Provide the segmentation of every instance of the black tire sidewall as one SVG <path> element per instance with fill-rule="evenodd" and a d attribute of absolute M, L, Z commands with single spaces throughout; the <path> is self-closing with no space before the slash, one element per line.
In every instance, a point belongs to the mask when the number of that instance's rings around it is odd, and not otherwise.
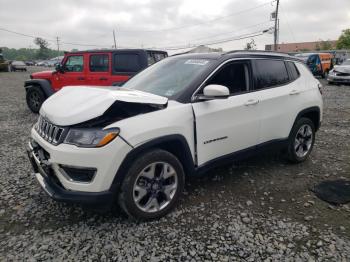
<path fill-rule="evenodd" d="M 302 118 L 298 119 L 295 124 L 294 124 L 290 135 L 288 141 L 288 158 L 291 162 L 298 163 L 305 161 L 309 156 L 313 149 L 314 144 L 315 140 L 315 133 L 316 135 L 314 123 L 308 118 Z M 307 154 L 303 157 L 298 157 L 296 154 L 294 147 L 295 138 L 297 133 L 302 125 L 306 125 L 305 124 L 310 126 L 312 130 L 312 143 L 310 149 Z"/>
<path fill-rule="evenodd" d="M 185 176 L 184 171 L 182 165 L 178 159 L 174 155 L 167 151 L 159 149 L 154 149 L 156 150 L 149 151 L 139 156 L 130 167 L 124 180 L 121 187 L 121 191 L 118 198 L 121 208 L 126 212 L 128 216 L 138 221 L 145 221 L 155 219 L 162 217 L 168 213 L 173 209 L 182 193 L 184 188 L 185 180 Z M 156 212 L 152 213 L 148 213 L 140 210 L 134 202 L 133 197 L 133 187 L 139 173 L 148 165 L 154 162 L 161 162 L 159 161 L 169 163 L 173 167 L 177 173 L 178 177 L 178 187 L 176 192 L 172 200 L 163 210 Z"/>
<path fill-rule="evenodd" d="M 45 100 L 45 98 L 46 98 L 44 93 L 41 89 L 41 88 L 36 86 L 32 86 L 27 90 L 26 97 L 26 101 L 28 106 L 32 112 L 37 113 L 38 113 L 40 109 L 42 104 Z M 34 108 L 30 102 L 30 95 L 34 92 L 36 92 L 40 98 L 41 100 L 41 104 L 39 108 Z"/>

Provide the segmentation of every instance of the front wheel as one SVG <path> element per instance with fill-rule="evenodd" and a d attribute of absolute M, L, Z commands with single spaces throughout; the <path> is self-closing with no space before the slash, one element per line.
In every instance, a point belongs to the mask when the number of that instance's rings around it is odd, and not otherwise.
<path fill-rule="evenodd" d="M 32 86 L 27 90 L 26 97 L 27 104 L 31 111 L 35 113 L 38 113 L 40 109 L 42 104 L 45 100 L 45 95 L 39 86 Z"/>
<path fill-rule="evenodd" d="M 136 220 L 146 220 L 157 219 L 167 214 L 173 209 L 183 190 L 184 186 L 184 173 L 182 165 L 178 159 L 172 154 L 163 150 L 158 149 L 146 153 L 140 156 L 131 166 L 122 184 L 118 200 L 121 207 L 130 217 Z"/>
<path fill-rule="evenodd" d="M 300 118 L 294 125 L 288 140 L 287 159 L 294 163 L 299 163 L 305 161 L 308 157 L 312 151 L 315 139 L 315 127 L 312 121 L 308 118 Z"/>

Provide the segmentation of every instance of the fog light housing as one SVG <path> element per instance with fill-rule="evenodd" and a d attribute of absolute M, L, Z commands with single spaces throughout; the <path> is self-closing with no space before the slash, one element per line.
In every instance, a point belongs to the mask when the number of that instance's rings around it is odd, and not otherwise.
<path fill-rule="evenodd" d="M 90 168 L 74 167 L 70 166 L 60 165 L 60 171 L 66 179 L 72 182 L 77 182 L 88 183 L 92 181 L 96 173 L 97 169 L 95 168 Z"/>

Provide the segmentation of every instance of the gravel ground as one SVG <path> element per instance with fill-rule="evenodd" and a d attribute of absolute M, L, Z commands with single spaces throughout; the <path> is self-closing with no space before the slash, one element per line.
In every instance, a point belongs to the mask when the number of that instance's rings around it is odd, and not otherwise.
<path fill-rule="evenodd" d="M 203 261 L 207 260 L 230 261 L 242 260 L 247 261 L 350 261 L 350 205 L 332 206 L 314 197 L 308 188 L 320 181 L 338 178 L 350 178 L 350 86 L 324 86 L 325 114 L 321 129 L 317 134 L 314 150 L 309 160 L 300 165 L 290 165 L 277 155 L 269 153 L 241 162 L 214 169 L 203 177 L 187 181 L 186 191 L 175 211 L 158 221 L 139 224 L 130 221 L 117 210 L 102 214 L 55 202 L 48 198 L 34 179 L 30 165 L 25 154 L 25 144 L 29 136 L 30 129 L 37 117 L 28 110 L 25 102 L 23 81 L 28 78 L 28 73 L 0 73 L 0 261 L 84 260 L 151 261 Z M 31 71 L 40 69 L 31 67 Z"/>

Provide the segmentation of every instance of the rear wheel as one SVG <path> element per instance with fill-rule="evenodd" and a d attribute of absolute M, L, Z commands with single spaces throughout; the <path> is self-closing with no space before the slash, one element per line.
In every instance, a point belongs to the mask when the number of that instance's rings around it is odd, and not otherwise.
<path fill-rule="evenodd" d="M 119 195 L 119 203 L 123 210 L 132 218 L 136 220 L 148 220 L 160 218 L 165 215 L 173 209 L 183 190 L 184 186 L 184 173 L 183 168 L 179 160 L 172 154 L 166 151 L 158 149 L 141 155 L 132 165 L 128 172 L 122 184 L 121 191 Z"/>
<path fill-rule="evenodd" d="M 291 162 L 295 163 L 299 163 L 305 161 L 311 153 L 314 144 L 315 138 L 315 128 L 313 123 L 310 119 L 306 118 L 300 118 L 294 125 L 289 138 L 288 143 L 287 157 Z"/>
<path fill-rule="evenodd" d="M 27 90 L 26 97 L 27 104 L 31 111 L 35 113 L 38 113 L 40 109 L 42 104 L 45 100 L 45 95 L 39 86 L 32 86 Z"/>

